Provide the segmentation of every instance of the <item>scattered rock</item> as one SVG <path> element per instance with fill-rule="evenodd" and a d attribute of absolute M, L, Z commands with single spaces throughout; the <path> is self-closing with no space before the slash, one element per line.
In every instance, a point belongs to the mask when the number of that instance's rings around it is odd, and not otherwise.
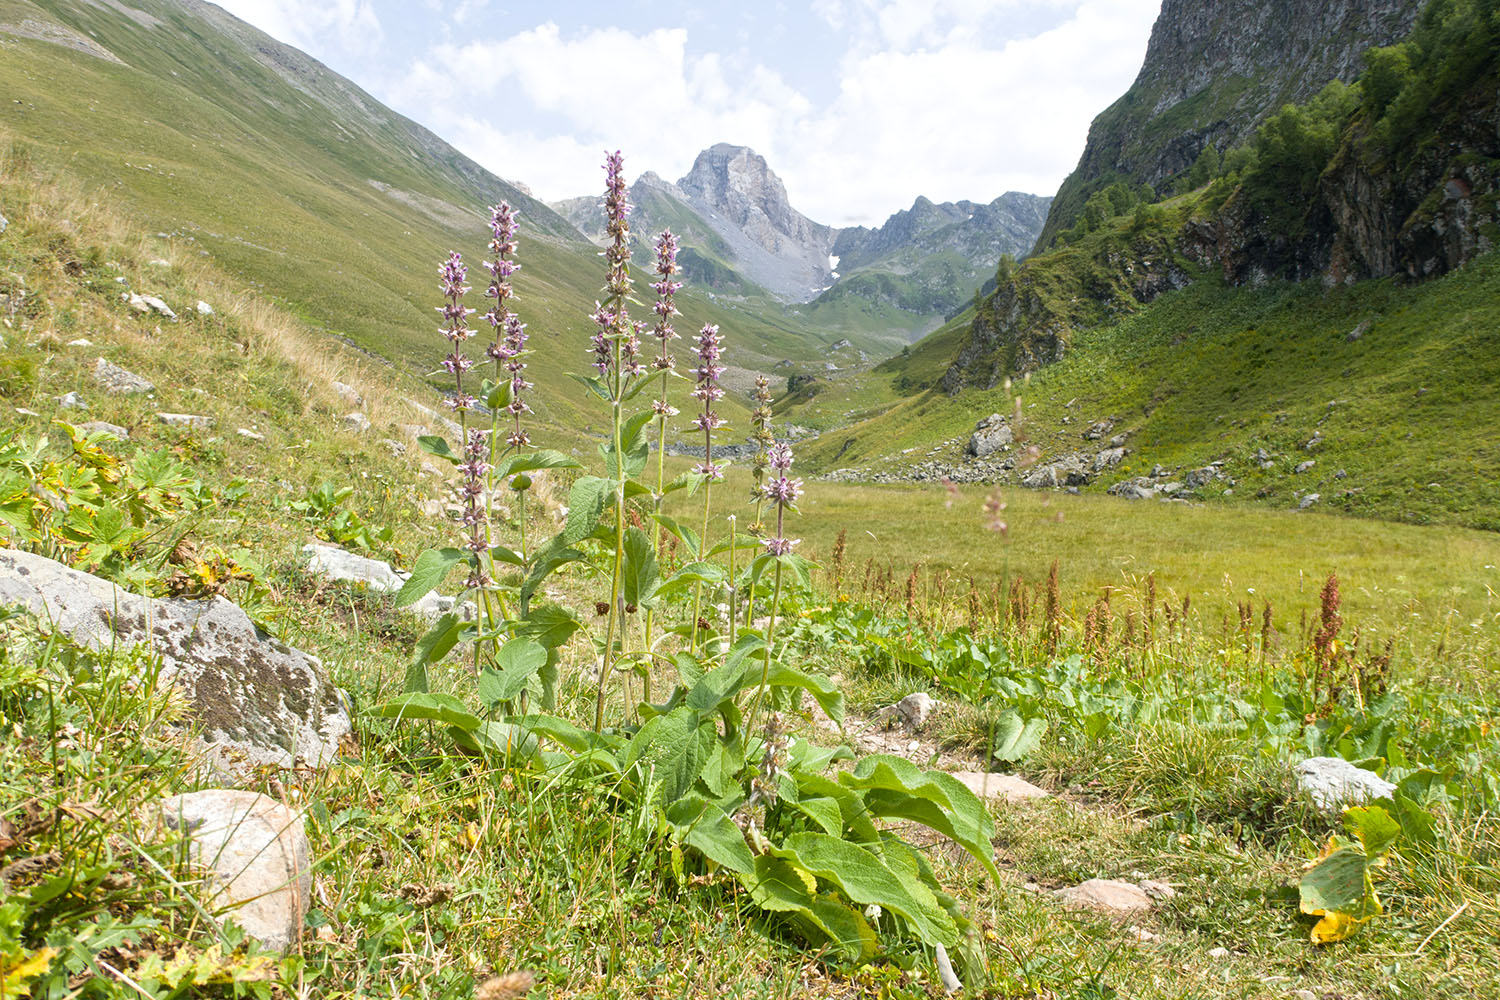
<path fill-rule="evenodd" d="M 172 321 L 176 321 L 177 315 L 163 300 L 155 296 L 143 296 L 136 293 L 129 293 L 127 300 L 132 309 L 141 313 L 149 313 L 154 311 Z"/>
<path fill-rule="evenodd" d="M 1372 321 L 1367 319 L 1361 322 L 1345 336 L 1346 342 L 1353 343 L 1361 339 L 1370 329 L 1372 325 Z"/>
<path fill-rule="evenodd" d="M 1207 955 L 1211 958 L 1222 959 L 1230 957 L 1231 953 L 1228 948 L 1220 947 L 1216 947 L 1208 951 Z"/>
<path fill-rule="evenodd" d="M 1099 440 L 1113 429 L 1115 422 L 1111 419 L 1104 419 L 1093 424 L 1086 430 L 1083 436 L 1089 440 Z"/>
<path fill-rule="evenodd" d="M 1093 473 L 1097 474 L 1120 464 L 1126 456 L 1126 449 L 1122 447 L 1112 447 L 1101 451 L 1094 457 L 1092 468 Z"/>
<path fill-rule="evenodd" d="M 362 413 L 354 411 L 342 417 L 340 421 L 341 425 L 344 429 L 357 433 L 361 433 L 369 429 L 371 425 L 367 417 Z"/>
<path fill-rule="evenodd" d="M 1052 895 L 1069 907 L 1093 909 L 1111 915 L 1121 915 L 1149 911 L 1152 906 L 1151 898 L 1140 887 L 1128 882 L 1110 879 L 1094 878 L 1075 886 L 1055 890 Z"/>
<path fill-rule="evenodd" d="M 1135 925 L 1132 925 L 1127 928 L 1127 933 L 1138 941 L 1145 942 L 1155 942 L 1161 940 L 1160 935 L 1148 930 L 1139 927 Z"/>
<path fill-rule="evenodd" d="M 444 473 L 430 461 L 423 461 L 420 466 L 421 473 L 439 478 L 443 478 Z"/>
<path fill-rule="evenodd" d="M 1111 438 L 1109 442 L 1110 448 L 1119 448 L 1124 446 L 1127 440 L 1128 434 L 1122 433 Z"/>
<path fill-rule="evenodd" d="M 1342 480 L 1347 478 L 1347 473 L 1345 469 L 1340 469 L 1335 472 L 1334 477 L 1337 480 Z"/>
<path fill-rule="evenodd" d="M 1184 485 L 1187 489 L 1194 490 L 1199 489 L 1213 481 L 1218 476 L 1218 470 L 1211 466 L 1191 470 L 1184 476 Z"/>
<path fill-rule="evenodd" d="M 1261 463 L 1265 463 L 1270 461 L 1271 457 L 1263 447 L 1258 449 L 1253 457 L 1256 462 Z"/>
<path fill-rule="evenodd" d="M 378 592 L 394 592 L 399 590 L 406 579 L 386 562 L 357 555 L 335 546 L 314 543 L 305 545 L 302 549 L 309 571 L 332 580 L 360 584 Z"/>
<path fill-rule="evenodd" d="M 169 426 L 180 427 L 189 427 L 197 429 L 210 429 L 214 423 L 214 418 L 201 415 L 159 412 L 155 414 L 160 422 Z"/>
<path fill-rule="evenodd" d="M 1358 767 L 1342 758 L 1330 757 L 1314 757 L 1300 762 L 1294 769 L 1299 792 L 1310 800 L 1318 811 L 1329 817 L 1337 816 L 1344 807 L 1361 805 L 1371 800 L 1390 796 L 1397 788 L 1373 772 Z"/>
<path fill-rule="evenodd" d="M 1160 488 L 1150 477 L 1137 477 L 1116 483 L 1107 490 L 1109 494 L 1128 499 L 1148 499 L 1156 496 Z"/>
<path fill-rule="evenodd" d="M 940 703 L 925 692 L 915 692 L 904 697 L 897 702 L 876 712 L 876 718 L 898 716 L 904 725 L 913 729 L 920 729 Z"/>
<path fill-rule="evenodd" d="M 1305 510 L 1320 502 L 1321 498 L 1320 494 L 1316 493 L 1309 493 L 1298 502 L 1298 510 Z"/>
<path fill-rule="evenodd" d="M 1294 470 L 1296 474 L 1303 474 L 1315 467 L 1317 461 L 1309 459 L 1302 462 L 1297 465 Z"/>
<path fill-rule="evenodd" d="M 169 260 L 159 258 L 148 261 L 149 265 L 158 267 L 169 268 L 172 266 Z"/>
<path fill-rule="evenodd" d="M 1304 450 L 1308 451 L 1312 451 L 1322 444 L 1323 440 L 1323 436 L 1320 431 L 1315 431 L 1311 438 L 1303 445 Z"/>
<path fill-rule="evenodd" d="M 3 214 L 0 214 L 0 233 L 4 233 L 8 227 L 9 223 Z"/>
<path fill-rule="evenodd" d="M 88 408 L 87 403 L 79 393 L 75 391 L 71 391 L 56 399 L 61 409 L 76 409 L 83 410 Z"/>
<path fill-rule="evenodd" d="M 408 449 L 405 443 L 394 439 L 386 438 L 380 442 L 386 447 L 393 457 L 403 457 Z"/>
<path fill-rule="evenodd" d="M 1319 1000 L 1318 994 L 1311 990 L 1303 989 L 1292 991 L 1290 995 L 1295 1000 Z"/>
<path fill-rule="evenodd" d="M 128 429 L 114 424 L 102 421 L 90 421 L 76 425 L 76 429 L 81 433 L 87 436 L 96 433 L 105 432 L 113 435 L 121 440 L 130 440 L 130 435 Z"/>
<path fill-rule="evenodd" d="M 215 312 L 214 308 L 208 303 L 200 299 L 196 304 L 196 310 L 200 315 L 207 316 L 212 316 Z"/>
<path fill-rule="evenodd" d="M 973 771 L 954 772 L 950 775 L 964 784 L 979 797 L 986 800 L 1019 800 L 1051 797 L 1051 793 L 1017 776 L 1005 774 Z"/>
<path fill-rule="evenodd" d="M 96 361 L 92 374 L 94 379 L 105 391 L 116 394 L 135 394 L 153 391 L 155 387 L 151 381 L 110 362 L 100 356 Z"/>
<path fill-rule="evenodd" d="M 77 642 L 97 648 L 126 648 L 145 643 L 161 659 L 163 680 L 182 690 L 214 765 L 235 774 L 260 765 L 288 767 L 325 765 L 336 757 L 340 738 L 351 731 L 344 700 L 328 681 L 319 659 L 262 634 L 241 609 L 224 597 L 155 599 L 135 595 L 109 582 L 28 552 L 0 550 L 0 605 L 20 605 L 46 618 Z"/>
<path fill-rule="evenodd" d="M 89 347 L 93 346 L 92 342 L 85 338 L 79 338 L 68 342 L 68 346 L 73 347 Z"/>
<path fill-rule="evenodd" d="M 15 412 L 21 416 L 40 417 L 39 413 L 28 408 L 22 407 L 15 407 Z"/>
<path fill-rule="evenodd" d="M 212 870 L 209 910 L 223 912 L 267 948 L 288 952 L 297 946 L 311 899 L 311 852 L 301 816 L 269 797 L 252 791 L 213 789 L 170 797 L 159 805 L 161 824 L 185 835 L 192 865 Z"/>
<path fill-rule="evenodd" d="M 977 423 L 967 446 L 967 453 L 977 458 L 983 458 L 1011 445 L 1014 441 L 1014 434 L 1006 418 L 998 414 L 992 414 Z"/>
<path fill-rule="evenodd" d="M 364 399 L 360 393 L 350 385 L 340 381 L 332 381 L 331 386 L 342 399 L 354 406 L 363 407 Z"/>
<path fill-rule="evenodd" d="M 254 441 L 262 441 L 265 439 L 264 435 L 250 429 L 244 428 L 237 428 L 236 433 L 243 438 Z"/>

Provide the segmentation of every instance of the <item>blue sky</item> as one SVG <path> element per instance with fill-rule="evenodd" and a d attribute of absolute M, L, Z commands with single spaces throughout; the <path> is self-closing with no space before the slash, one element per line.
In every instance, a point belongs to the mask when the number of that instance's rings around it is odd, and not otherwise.
<path fill-rule="evenodd" d="M 650 169 L 673 181 L 687 171 L 698 151 L 719 141 L 753 146 L 785 181 L 793 205 L 820 223 L 875 225 L 922 194 L 937 200 L 988 201 L 1010 189 L 1051 195 L 1081 154 L 1089 121 L 1128 88 L 1139 68 L 1160 0 L 826 0 L 729 3 L 464 0 L 217 0 L 227 10 L 320 59 L 402 113 L 418 120 L 488 167 L 548 200 L 593 193 L 602 186 L 602 150 L 622 148 L 630 176 Z"/>

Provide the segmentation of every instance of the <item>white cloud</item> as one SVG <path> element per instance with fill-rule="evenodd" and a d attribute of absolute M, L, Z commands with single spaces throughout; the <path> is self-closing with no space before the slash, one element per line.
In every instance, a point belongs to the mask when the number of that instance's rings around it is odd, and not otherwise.
<path fill-rule="evenodd" d="M 829 23 L 848 26 L 848 50 L 827 55 L 838 66 L 838 94 L 818 107 L 764 62 L 692 50 L 686 27 L 636 33 L 617 27 L 571 32 L 549 22 L 506 38 L 434 47 L 384 94 L 499 174 L 525 182 L 546 199 L 593 193 L 602 187 L 602 150 L 624 149 L 630 175 L 652 168 L 672 180 L 686 171 L 697 151 L 719 141 L 753 146 L 785 180 L 794 205 L 818 221 L 834 224 L 877 223 L 921 194 L 940 200 L 987 200 L 1011 189 L 1050 195 L 1079 157 L 1090 120 L 1124 91 L 1138 70 L 1159 0 L 815 0 L 814 10 Z M 1053 25 L 1007 41 L 1004 20 Z"/>
<path fill-rule="evenodd" d="M 308 51 L 353 56 L 367 55 L 377 50 L 384 36 L 382 25 L 370 0 L 330 0 L 309 4 L 301 0 L 217 0 L 218 4 L 235 16 L 252 24 L 279 40 Z"/>

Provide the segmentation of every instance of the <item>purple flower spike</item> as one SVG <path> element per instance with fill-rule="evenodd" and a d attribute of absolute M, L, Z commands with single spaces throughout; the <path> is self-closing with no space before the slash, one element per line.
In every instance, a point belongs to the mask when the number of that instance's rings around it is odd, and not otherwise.
<path fill-rule="evenodd" d="M 712 409 L 713 403 L 724 396 L 724 391 L 719 384 L 719 378 L 726 369 L 718 363 L 722 350 L 722 342 L 717 325 L 703 325 L 696 342 L 696 352 L 699 362 L 695 370 L 697 382 L 691 394 L 702 402 L 702 411 L 694 419 L 693 426 L 704 432 L 705 452 L 705 463 L 697 470 L 707 475 L 712 482 L 722 479 L 722 473 L 712 461 L 712 432 L 725 424 Z"/>
<path fill-rule="evenodd" d="M 460 490 L 464 500 L 461 520 L 469 531 L 464 546 L 477 555 L 488 550 L 488 532 L 487 513 L 482 503 L 485 477 L 493 468 L 486 459 L 489 448 L 486 431 L 475 428 L 469 430 L 465 443 L 464 460 L 457 467 L 463 478 Z M 488 586 L 490 581 L 484 570 L 482 561 L 476 559 L 476 568 L 471 572 L 467 586 L 477 588 Z"/>
<path fill-rule="evenodd" d="M 773 556 L 787 555 L 799 540 L 785 538 L 784 519 L 786 511 L 795 509 L 795 504 L 803 492 L 803 480 L 790 478 L 785 474 L 792 467 L 793 457 L 790 445 L 785 442 L 779 442 L 771 445 L 767 452 L 768 463 L 775 474 L 760 489 L 760 496 L 774 505 L 776 512 L 776 525 L 774 534 L 762 539 L 768 551 Z"/>
<path fill-rule="evenodd" d="M 471 334 L 465 320 L 473 311 L 462 306 L 462 297 L 470 288 L 464 283 L 468 272 L 459 253 L 453 251 L 439 268 L 442 291 L 447 301 L 438 310 L 443 314 L 446 324 L 442 332 L 452 346 L 450 353 L 442 361 L 442 367 L 455 377 L 455 394 L 447 404 L 459 412 L 470 410 L 476 401 L 464 391 L 463 374 L 473 367 L 473 363 L 459 347 Z"/>
<path fill-rule="evenodd" d="M 768 537 L 762 540 L 768 553 L 773 556 L 781 556 L 790 554 L 794 546 L 800 543 L 800 539 L 788 539 L 780 537 Z"/>
<path fill-rule="evenodd" d="M 628 274 L 629 253 L 628 244 L 629 225 L 626 220 L 630 210 L 623 170 L 623 160 L 620 151 L 606 155 L 606 197 L 605 201 L 607 230 L 612 242 L 604 253 L 609 266 L 607 286 L 612 297 L 629 295 L 631 284 Z"/>

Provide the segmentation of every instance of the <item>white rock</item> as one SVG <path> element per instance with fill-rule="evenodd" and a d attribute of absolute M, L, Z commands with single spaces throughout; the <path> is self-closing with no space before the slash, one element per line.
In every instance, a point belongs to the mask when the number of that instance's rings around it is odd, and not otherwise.
<path fill-rule="evenodd" d="M 1210 958 L 1222 959 L 1230 957 L 1231 953 L 1227 948 L 1221 946 L 1213 948 L 1207 953 Z"/>
<path fill-rule="evenodd" d="M 311 901 L 311 852 L 301 816 L 267 796 L 250 791 L 214 789 L 180 795 L 164 800 L 159 806 L 161 823 L 185 836 L 192 865 L 211 870 L 207 907 L 219 917 L 228 917 L 268 948 L 289 952 L 297 946 Z"/>
<path fill-rule="evenodd" d="M 57 398 L 57 402 L 62 409 L 78 409 L 82 410 L 88 408 L 87 403 L 80 394 L 75 391 L 71 391 Z"/>
<path fill-rule="evenodd" d="M 363 432 L 369 429 L 371 425 L 367 417 L 362 413 L 354 411 L 342 417 L 340 422 L 344 429 L 359 433 Z"/>
<path fill-rule="evenodd" d="M 210 429 L 214 423 L 213 417 L 199 415 L 159 412 L 155 415 L 160 422 L 169 426 L 184 427 L 190 427 L 200 429 Z"/>
<path fill-rule="evenodd" d="M 116 394 L 134 394 L 154 391 L 155 386 L 151 381 L 110 362 L 102 357 L 98 357 L 92 373 L 95 382 L 108 392 Z"/>
<path fill-rule="evenodd" d="M 1302 474 L 1312 470 L 1316 465 L 1316 460 L 1309 459 L 1298 464 L 1293 471 L 1297 474 Z"/>
<path fill-rule="evenodd" d="M 127 300 L 132 309 L 141 313 L 148 313 L 154 311 L 170 320 L 176 321 L 177 315 L 161 298 L 154 296 L 143 296 L 136 293 L 130 293 Z"/>
<path fill-rule="evenodd" d="M 1337 816 L 1344 807 L 1360 805 L 1371 800 L 1388 797 L 1396 790 L 1396 786 L 1386 781 L 1373 772 L 1358 767 L 1342 758 L 1330 757 L 1315 757 L 1302 761 L 1293 769 L 1300 793 L 1309 799 L 1318 811 L 1329 817 Z"/>
<path fill-rule="evenodd" d="M 1051 793 L 1017 776 L 1004 774 L 972 771 L 954 772 L 950 776 L 960 781 L 983 800 L 1019 800 L 1051 797 Z"/>
<path fill-rule="evenodd" d="M 364 399 L 360 393 L 353 387 L 341 381 L 332 381 L 331 386 L 340 397 L 352 405 L 362 407 L 364 404 Z"/>
<path fill-rule="evenodd" d="M 915 692 L 904 697 L 893 705 L 882 710 L 882 714 L 899 716 L 905 725 L 911 728 L 921 728 L 940 703 L 925 692 Z"/>
<path fill-rule="evenodd" d="M 236 433 L 240 436 L 249 440 L 256 441 L 263 441 L 265 436 L 248 428 L 237 428 Z"/>
<path fill-rule="evenodd" d="M 350 731 L 349 715 L 318 659 L 262 634 L 241 609 L 224 597 L 155 599 L 135 595 L 109 582 L 36 555 L 16 550 L 0 550 L 0 605 L 25 607 L 80 643 L 91 647 L 127 649 L 144 643 L 161 659 L 161 681 L 173 685 L 185 694 L 189 722 L 195 723 L 216 765 L 231 772 L 244 772 L 243 764 L 287 767 L 328 764 L 337 754 L 340 739 Z"/>
<path fill-rule="evenodd" d="M 1148 943 L 1155 942 L 1160 940 L 1160 935 L 1132 924 L 1127 929 L 1127 933 L 1139 941 Z"/>
<path fill-rule="evenodd" d="M 357 555 L 335 546 L 312 543 L 304 546 L 302 550 L 309 571 L 332 580 L 361 584 L 374 591 L 384 593 L 399 591 L 405 580 L 405 575 L 398 573 L 386 562 Z"/>
<path fill-rule="evenodd" d="M 170 261 L 160 258 L 153 259 L 148 262 L 151 266 L 154 266 L 167 268 L 171 267 Z"/>
<path fill-rule="evenodd" d="M 1139 887 L 1131 883 L 1112 879 L 1094 878 L 1075 886 L 1055 890 L 1052 894 L 1067 906 L 1093 909 L 1104 913 L 1120 915 L 1148 911 L 1152 908 L 1151 898 Z"/>
<path fill-rule="evenodd" d="M 15 407 L 15 412 L 21 416 L 40 417 L 39 413 L 30 409 L 22 407 Z"/>
<path fill-rule="evenodd" d="M 1320 494 L 1316 493 L 1309 493 L 1301 499 L 1298 505 L 1298 510 L 1305 510 L 1320 502 Z"/>
<path fill-rule="evenodd" d="M 1175 897 L 1176 891 L 1173 887 L 1163 882 L 1147 879 L 1143 879 L 1138 882 L 1139 887 L 1151 898 L 1158 901 L 1171 899 Z"/>
<path fill-rule="evenodd" d="M 77 347 L 89 347 L 93 346 L 92 342 L 85 338 L 79 338 L 68 342 L 68 346 Z"/>
<path fill-rule="evenodd" d="M 210 304 L 200 299 L 196 304 L 196 310 L 200 315 L 207 316 L 214 315 L 214 309 Z"/>
<path fill-rule="evenodd" d="M 0 233 L 4 233 L 8 227 L 9 223 L 4 215 L 0 213 Z"/>

